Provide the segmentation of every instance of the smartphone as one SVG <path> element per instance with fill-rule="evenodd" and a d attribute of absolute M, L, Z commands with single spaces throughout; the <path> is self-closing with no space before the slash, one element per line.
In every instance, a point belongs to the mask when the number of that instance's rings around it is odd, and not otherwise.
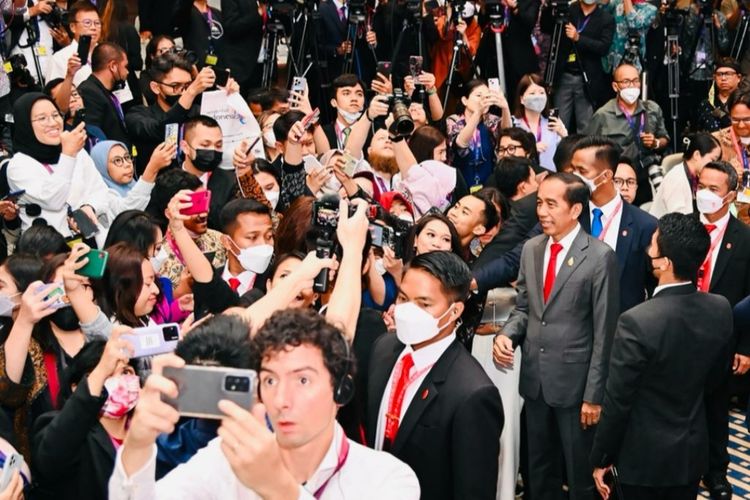
<path fill-rule="evenodd" d="M 305 91 L 307 84 L 306 78 L 304 77 L 297 76 L 293 78 L 291 91 L 296 92 L 302 93 Z"/>
<path fill-rule="evenodd" d="M 489 78 L 488 81 L 488 88 L 492 91 L 501 91 L 500 86 L 499 79 L 497 78 Z"/>
<path fill-rule="evenodd" d="M 253 370 L 221 367 L 194 365 L 187 365 L 182 368 L 164 367 L 163 376 L 172 380 L 176 383 L 179 393 L 177 398 L 162 396 L 164 401 L 175 408 L 183 416 L 216 419 L 222 419 L 225 415 L 218 410 L 218 402 L 223 399 L 232 401 L 248 411 L 254 405 L 257 383 L 257 373 Z"/>
<path fill-rule="evenodd" d="M 368 227 L 371 237 L 371 242 L 372 246 L 379 248 L 383 248 L 383 231 L 384 227 L 380 224 L 374 223 L 370 223 Z"/>
<path fill-rule="evenodd" d="M 553 123 L 553 119 L 559 119 L 559 110 L 556 108 L 549 108 L 548 115 L 548 128 L 552 128 Z"/>
<path fill-rule="evenodd" d="M 92 249 L 80 259 L 88 258 L 88 263 L 76 271 L 77 274 L 91 278 L 98 279 L 103 276 L 109 256 L 108 252 L 104 251 L 105 250 Z"/>
<path fill-rule="evenodd" d="M 73 121 L 73 128 L 77 127 L 80 123 L 85 122 L 86 118 L 86 110 L 85 108 L 81 108 L 74 112 L 75 113 Z"/>
<path fill-rule="evenodd" d="M 409 61 L 410 74 L 414 78 L 416 84 L 416 80 L 422 72 L 423 66 L 423 56 L 410 56 Z"/>
<path fill-rule="evenodd" d="M 211 196 L 211 192 L 207 190 L 202 190 L 190 194 L 192 205 L 193 206 L 180 210 L 180 213 L 184 215 L 195 215 L 209 212 L 209 208 Z"/>
<path fill-rule="evenodd" d="M 254 140 L 245 152 L 245 154 L 246 156 L 250 154 L 251 153 L 253 149 L 260 140 L 263 137 L 259 136 Z"/>
<path fill-rule="evenodd" d="M 343 156 L 345 160 L 345 163 L 342 170 L 343 170 L 345 174 L 349 177 L 353 176 L 358 163 L 357 159 L 347 152 L 343 152 Z"/>
<path fill-rule="evenodd" d="M 23 189 L 15 191 L 12 191 L 7 194 L 0 199 L 0 201 L 3 201 L 11 199 L 15 201 L 16 200 L 22 196 L 26 191 Z"/>
<path fill-rule="evenodd" d="M 77 209 L 69 213 L 69 215 L 75 222 L 81 235 L 86 239 L 90 238 L 99 232 L 99 230 L 97 226 L 82 209 Z"/>
<path fill-rule="evenodd" d="M 390 77 L 391 73 L 391 62 L 389 61 L 378 61 L 377 64 L 377 73 L 379 73 L 386 77 L 386 79 Z"/>
<path fill-rule="evenodd" d="M 338 202 L 334 203 L 323 200 L 317 200 L 313 203 L 312 218 L 313 225 L 314 225 L 320 228 L 326 228 L 335 230 L 337 227 L 339 216 L 339 207 Z"/>
<path fill-rule="evenodd" d="M 90 52 L 92 37 L 89 35 L 80 35 L 78 43 L 77 53 L 81 61 L 82 66 L 88 64 L 89 50 Z"/>
<path fill-rule="evenodd" d="M 314 126 L 318 122 L 320 115 L 320 111 L 317 107 L 312 113 L 304 117 L 302 121 L 303 129 L 307 130 Z"/>
<path fill-rule="evenodd" d="M 20 472 L 24 462 L 23 456 L 18 453 L 13 453 L 8 456 L 6 456 L 2 471 L 2 475 L 0 477 L 0 492 L 5 491 L 13 477 L 14 472 Z"/>
<path fill-rule="evenodd" d="M 123 334 L 120 338 L 127 340 L 131 343 L 134 349 L 133 357 L 138 358 L 168 353 L 174 351 L 180 338 L 180 329 L 178 324 L 174 323 L 165 324 L 132 329 L 132 333 Z"/>
<path fill-rule="evenodd" d="M 165 138 L 164 142 L 169 145 L 173 145 L 177 144 L 178 140 L 179 128 L 179 124 L 175 123 L 169 123 L 165 125 Z"/>
<path fill-rule="evenodd" d="M 216 69 L 215 67 L 214 71 L 216 76 L 215 81 L 215 87 L 224 87 L 227 85 L 230 74 L 230 69 Z"/>
<path fill-rule="evenodd" d="M 58 309 L 70 306 L 70 303 L 65 292 L 64 288 L 62 283 L 53 283 L 57 286 L 53 289 L 46 295 L 45 300 L 52 300 L 48 307 L 52 309 Z M 37 287 L 36 292 L 38 293 L 42 290 L 49 286 L 51 284 L 44 284 Z"/>

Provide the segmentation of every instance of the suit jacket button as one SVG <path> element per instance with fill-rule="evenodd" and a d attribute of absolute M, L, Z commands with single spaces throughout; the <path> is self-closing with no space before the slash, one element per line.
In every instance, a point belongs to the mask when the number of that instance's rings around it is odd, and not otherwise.
<path fill-rule="evenodd" d="M 542 321 L 542 326 L 546 326 L 547 325 L 546 321 Z"/>
<path fill-rule="evenodd" d="M 544 348 L 542 348 L 544 347 L 540 348 L 540 352 L 544 353 L 542 352 L 544 352 Z"/>

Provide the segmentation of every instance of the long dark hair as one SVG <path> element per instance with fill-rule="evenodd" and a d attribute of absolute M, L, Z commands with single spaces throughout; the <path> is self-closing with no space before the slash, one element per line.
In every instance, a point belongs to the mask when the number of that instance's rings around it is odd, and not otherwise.
<path fill-rule="evenodd" d="M 98 302 L 104 314 L 108 317 L 113 318 L 121 324 L 133 327 L 142 327 L 142 319 L 135 315 L 135 306 L 143 286 L 142 264 L 144 260 L 144 256 L 141 250 L 127 243 L 121 242 L 107 248 L 109 256 L 105 272 L 102 278 L 98 280 L 92 280 L 92 285 Z"/>
<path fill-rule="evenodd" d="M 107 0 L 101 9 L 100 13 L 102 26 L 101 27 L 101 40 L 106 42 L 119 43 L 119 40 L 121 27 L 127 23 L 127 7 L 124 0 Z"/>
<path fill-rule="evenodd" d="M 57 344 L 51 327 L 49 315 L 36 323 L 32 331 L 32 336 L 39 344 L 44 352 L 52 351 Z M 67 254 L 57 254 L 48 260 L 41 269 L 40 279 L 45 283 L 51 283 L 57 270 L 64 264 L 68 256 Z"/>
<path fill-rule="evenodd" d="M 412 228 L 407 236 L 404 251 L 403 261 L 405 264 L 411 261 L 416 255 L 415 245 L 417 236 L 421 233 L 429 222 L 436 221 L 442 222 L 448 227 L 451 237 L 451 251 L 463 259 L 465 259 L 465 255 L 459 236 L 455 227 L 451 221 L 444 214 L 437 212 L 425 214 Z"/>

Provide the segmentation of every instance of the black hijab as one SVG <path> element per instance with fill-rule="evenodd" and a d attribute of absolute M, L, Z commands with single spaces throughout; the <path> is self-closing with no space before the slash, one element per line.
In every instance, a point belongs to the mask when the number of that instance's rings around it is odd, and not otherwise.
<path fill-rule="evenodd" d="M 14 151 L 23 153 L 42 163 L 53 165 L 58 163 L 62 149 L 61 145 L 54 146 L 42 144 L 36 137 L 31 122 L 31 114 L 33 105 L 40 100 L 46 100 L 52 103 L 59 112 L 57 107 L 52 98 L 44 94 L 37 92 L 31 92 L 24 95 L 15 102 L 13 108 L 14 125 L 13 144 Z"/>

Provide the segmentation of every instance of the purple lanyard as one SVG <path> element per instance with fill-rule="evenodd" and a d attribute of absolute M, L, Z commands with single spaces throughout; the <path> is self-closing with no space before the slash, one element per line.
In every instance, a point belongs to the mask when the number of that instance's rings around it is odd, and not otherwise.
<path fill-rule="evenodd" d="M 212 34 L 213 18 L 212 13 L 210 5 L 207 10 L 206 19 L 207 17 L 208 31 L 208 36 L 209 54 L 214 54 L 214 48 Z"/>
<path fill-rule="evenodd" d="M 631 130 L 631 131 L 635 132 L 635 120 L 633 116 L 625 109 L 621 106 L 619 106 L 621 110 L 625 116 Z M 638 135 L 644 132 L 645 128 L 645 117 L 646 111 L 644 110 L 640 116 L 640 125 Z"/>
<path fill-rule="evenodd" d="M 337 465 L 333 472 L 323 484 L 317 489 L 313 495 L 316 499 L 320 499 L 331 479 L 341 470 L 345 463 L 348 457 L 349 449 L 349 444 L 348 440 L 344 434 L 343 438 L 339 453 Z"/>
<path fill-rule="evenodd" d="M 112 92 L 110 95 L 110 99 L 114 106 L 117 112 L 119 118 L 123 124 L 125 123 L 124 114 L 121 104 L 118 98 Z"/>
<path fill-rule="evenodd" d="M 578 24 L 577 28 L 576 29 L 579 34 L 584 31 L 591 18 L 591 14 L 588 14 L 590 15 L 584 17 L 583 23 Z"/>

